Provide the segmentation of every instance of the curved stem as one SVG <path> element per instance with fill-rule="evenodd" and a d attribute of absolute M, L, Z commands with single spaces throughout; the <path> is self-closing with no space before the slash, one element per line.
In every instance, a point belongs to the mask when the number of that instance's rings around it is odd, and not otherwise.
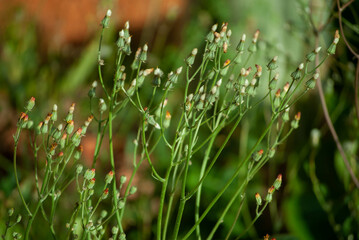
<path fill-rule="evenodd" d="M 343 148 L 337 134 L 330 117 L 326 103 L 324 93 L 322 87 L 320 75 L 317 80 L 317 83 L 318 91 L 322 107 L 324 116 L 327 123 L 329 129 L 332 135 L 338 149 L 346 167 L 357 189 L 358 188 L 359 190 L 359 182 L 354 173 L 350 165 Z M 316 35 L 316 47 L 318 46 L 319 38 L 318 40 L 318 35 Z M 318 64 L 319 60 L 317 54 L 316 59 L 316 64 Z"/>

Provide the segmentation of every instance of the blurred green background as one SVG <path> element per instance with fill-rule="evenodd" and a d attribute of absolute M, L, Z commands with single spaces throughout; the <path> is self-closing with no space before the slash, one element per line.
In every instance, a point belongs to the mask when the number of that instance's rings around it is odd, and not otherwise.
<path fill-rule="evenodd" d="M 270 1 L 258 0 L 245 1 L 231 0 L 220 1 L 216 0 L 176 1 L 152 0 L 145 3 L 152 7 L 146 8 L 143 1 L 133 1 L 130 9 L 128 1 L 92 1 L 92 9 L 85 14 L 86 8 L 79 7 L 72 21 L 86 25 L 85 30 L 73 33 L 76 37 L 55 38 L 60 34 L 68 34 L 66 29 L 50 29 L 58 25 L 51 25 L 48 11 L 57 12 L 56 6 L 34 14 L 20 1 L 8 8 L 4 4 L 0 9 L 2 23 L 0 31 L 0 149 L 0 231 L 1 235 L 7 208 L 14 207 L 16 212 L 24 213 L 17 195 L 12 167 L 12 135 L 15 131 L 18 114 L 31 96 L 36 97 L 36 115 L 31 117 L 39 122 L 50 111 L 53 103 L 57 103 L 63 116 L 72 102 L 77 102 L 76 119 L 85 120 L 89 111 L 87 95 L 90 84 L 98 78 L 96 57 L 100 27 L 99 23 L 108 8 L 113 8 L 113 19 L 104 39 L 105 79 L 112 79 L 114 67 L 115 43 L 118 31 L 124 25 L 125 17 L 129 18 L 133 36 L 132 51 L 148 41 L 150 54 L 147 66 L 159 66 L 166 73 L 182 65 L 185 58 L 194 47 L 203 48 L 205 35 L 214 23 L 228 22 L 233 33 L 232 48 L 236 45 L 243 33 L 249 38 L 257 28 L 261 31 L 259 46 L 260 50 L 250 64 L 256 63 L 265 66 L 274 55 L 279 55 L 279 70 L 283 83 L 287 81 L 291 72 L 304 60 L 305 54 L 313 50 L 315 46 L 315 39 L 309 17 L 312 11 L 314 23 L 328 22 L 319 36 L 321 46 L 326 49 L 333 39 L 334 31 L 338 28 L 337 7 L 334 1 L 318 0 L 274 0 Z M 264 193 L 278 173 L 283 173 L 283 187 L 275 196 L 269 208 L 246 235 L 246 239 L 260 239 L 267 233 L 278 239 L 359 239 L 359 192 L 352 183 L 324 119 L 317 89 L 301 99 L 293 110 L 303 112 L 300 127 L 278 151 L 276 155 L 248 187 L 247 196 L 253 196 L 257 192 Z M 359 177 L 358 160 L 358 120 L 355 116 L 354 99 L 359 97 L 354 94 L 355 61 L 342 41 L 338 45 L 337 54 L 329 59 L 320 69 L 324 91 L 330 115 L 355 173 Z M 209 201 L 220 188 L 222 179 L 215 176 L 230 176 L 236 160 L 244 155 L 261 132 L 269 112 L 259 109 L 244 119 L 240 128 L 222 156 L 221 162 L 215 168 L 204 186 L 203 199 Z M 155 211 L 149 211 L 158 200 L 150 197 L 158 194 L 159 189 L 154 187 L 150 176 L 143 170 L 136 181 L 140 192 L 128 207 L 127 216 L 128 239 L 151 239 L 153 229 L 150 224 L 156 221 Z M 138 122 L 136 113 L 125 113 L 116 124 L 116 160 L 121 171 L 125 173 L 131 170 L 130 150 Z M 347 39 L 354 47 L 359 46 L 359 2 L 355 1 L 343 14 Z M 22 186 L 30 185 L 33 179 L 30 149 L 24 137 L 19 150 L 20 168 Z M 234 235 L 240 233 L 254 216 L 255 201 L 249 197 L 250 201 L 245 203 L 242 214 L 234 230 Z M 90 163 L 95 127 L 87 135 L 84 160 Z M 215 210 L 202 225 L 203 233 L 209 233 L 220 213 Z M 110 168 L 105 150 L 97 167 L 103 176 Z M 39 239 L 47 239 L 48 233 L 41 231 L 41 219 L 34 227 L 34 232 L 38 232 Z M 216 236 L 220 240 L 231 226 L 224 224 Z M 192 221 L 190 208 L 185 214 L 191 219 L 183 229 L 190 228 Z M 163 154 L 154 153 L 160 164 L 165 162 Z M 57 22 L 68 21 L 59 12 Z M 60 219 L 68 216 L 65 211 L 57 215 Z M 235 210 L 226 217 L 235 220 Z M 120 16 L 122 3 L 127 13 Z M 201 166 L 193 164 L 193 173 Z M 135 23 L 132 29 L 131 16 Z M 63 206 L 70 211 L 72 206 Z M 86 20 L 91 13 L 92 20 Z M 59 220 L 58 226 L 65 223 Z M 142 20 L 138 15 L 143 12 Z M 44 14 L 43 18 L 35 14 Z M 33 193 L 27 192 L 27 198 Z"/>

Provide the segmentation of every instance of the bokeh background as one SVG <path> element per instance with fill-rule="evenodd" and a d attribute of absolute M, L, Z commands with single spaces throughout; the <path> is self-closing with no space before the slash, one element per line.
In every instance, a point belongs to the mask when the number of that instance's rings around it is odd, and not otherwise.
<path fill-rule="evenodd" d="M 232 48 L 236 46 L 243 32 L 249 37 L 256 29 L 260 29 L 259 51 L 252 63 L 264 65 L 275 55 L 279 56 L 280 76 L 288 76 L 304 60 L 305 54 L 315 49 L 315 38 L 310 19 L 316 24 L 327 23 L 319 35 L 320 45 L 325 49 L 331 42 L 338 23 L 336 2 L 323 0 L 253 0 L 249 1 L 229 0 L 103 0 L 61 0 L 13 0 L 0 2 L 0 232 L 3 228 L 7 209 L 14 206 L 16 211 L 22 212 L 12 169 L 13 134 L 16 130 L 16 121 L 26 102 L 31 96 L 36 97 L 36 110 L 35 121 L 40 121 L 56 102 L 63 116 L 72 102 L 76 102 L 76 118 L 85 120 L 89 112 L 87 94 L 92 81 L 97 80 L 97 52 L 101 21 L 108 8 L 112 9 L 111 23 L 104 40 L 103 53 L 107 64 L 104 69 L 105 79 L 111 79 L 113 73 L 114 51 L 118 31 L 128 19 L 132 36 L 132 50 L 145 43 L 149 44 L 148 66 L 158 66 L 166 72 L 183 65 L 183 61 L 194 47 L 204 48 L 203 40 L 211 26 L 216 23 L 228 22 L 233 33 Z M 283 173 L 283 188 L 275 195 L 275 200 L 245 237 L 249 239 L 260 239 L 267 233 L 279 239 L 358 239 L 359 219 L 359 195 L 348 174 L 325 121 L 317 90 L 313 90 L 298 102 L 295 111 L 303 112 L 300 127 L 279 150 L 273 161 L 269 162 L 247 189 L 248 196 L 253 196 L 256 191 L 264 192 L 278 173 Z M 330 115 L 354 172 L 359 176 L 358 161 L 358 120 L 355 115 L 355 90 L 354 86 L 356 61 L 341 40 L 336 53 L 321 68 L 322 83 Z M 221 185 L 221 179 L 215 176 L 230 176 L 233 160 L 244 156 L 261 131 L 269 112 L 259 110 L 245 118 L 226 151 L 221 162 L 210 176 L 203 195 L 203 199 L 211 199 Z M 158 191 L 144 167 L 135 180 L 140 192 L 132 199 L 127 212 L 128 239 L 151 239 L 153 232 L 151 224 L 155 222 Z M 138 125 L 137 114 L 128 112 L 117 125 L 115 142 L 116 163 L 122 174 L 130 175 L 131 164 L 129 148 Z M 359 2 L 355 1 L 343 14 L 346 36 L 355 48 L 359 45 Z M 18 152 L 21 183 L 26 188 L 33 180 L 33 166 L 30 149 L 24 137 Z M 235 234 L 243 230 L 254 216 L 255 202 L 249 201 L 244 204 L 243 214 L 234 230 Z M 95 141 L 94 129 L 89 131 L 84 141 L 84 162 L 90 167 Z M 104 175 L 110 168 L 105 145 L 98 166 L 98 173 Z M 209 232 L 220 214 L 214 211 L 202 226 L 204 232 Z M 40 239 L 47 239 L 48 233 L 41 231 L 41 219 L 34 227 Z M 161 164 L 162 154 L 155 154 Z M 67 216 L 65 211 L 59 214 L 59 218 Z M 229 214 L 228 218 L 235 218 L 235 212 Z M 223 232 L 231 227 L 223 225 Z M 193 169 L 201 167 L 194 164 Z"/>

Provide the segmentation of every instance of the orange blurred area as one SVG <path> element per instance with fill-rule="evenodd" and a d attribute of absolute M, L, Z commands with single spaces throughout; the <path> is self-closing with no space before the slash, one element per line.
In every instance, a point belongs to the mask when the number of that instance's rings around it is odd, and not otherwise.
<path fill-rule="evenodd" d="M 80 44 L 88 41 L 91 37 L 98 29 L 99 23 L 104 16 L 109 7 L 112 11 L 112 19 L 117 26 L 129 20 L 131 25 L 131 30 L 137 31 L 147 26 L 155 25 L 168 18 L 178 18 L 184 14 L 188 5 L 188 0 L 117 0 L 110 4 L 104 4 L 104 2 L 97 0 L 45 0 L 14 0 L 10 1 L 3 1 L 0 5 L 0 28 L 3 33 L 7 26 L 12 20 L 18 10 L 23 11 L 25 21 L 33 22 L 36 26 L 39 41 L 51 50 L 57 50 L 66 44 Z"/>

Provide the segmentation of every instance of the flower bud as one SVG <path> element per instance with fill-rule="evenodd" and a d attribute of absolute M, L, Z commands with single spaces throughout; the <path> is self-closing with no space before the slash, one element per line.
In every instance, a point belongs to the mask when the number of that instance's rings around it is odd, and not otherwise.
<path fill-rule="evenodd" d="M 26 109 L 27 111 L 31 111 L 35 105 L 35 98 L 33 97 L 31 97 L 27 104 Z"/>
<path fill-rule="evenodd" d="M 317 48 L 310 53 L 306 55 L 307 62 L 312 62 L 314 61 L 316 56 L 319 52 L 321 49 L 321 47 L 319 47 Z"/>
<path fill-rule="evenodd" d="M 148 45 L 146 43 L 143 47 L 143 51 L 141 53 L 139 57 L 139 60 L 142 62 L 146 62 L 147 58 Z"/>
<path fill-rule="evenodd" d="M 14 208 L 10 208 L 8 211 L 8 216 L 11 217 L 12 216 L 14 212 Z"/>
<path fill-rule="evenodd" d="M 93 188 L 95 184 L 96 179 L 94 178 L 92 178 L 89 182 L 87 186 L 88 189 L 93 189 Z"/>
<path fill-rule="evenodd" d="M 282 181 L 282 174 L 279 174 L 276 179 L 273 185 L 276 190 L 278 190 L 280 188 Z"/>
<path fill-rule="evenodd" d="M 285 122 L 289 121 L 289 109 L 291 109 L 287 106 L 289 105 L 287 105 L 284 112 L 282 116 L 282 120 Z"/>
<path fill-rule="evenodd" d="M 117 226 L 114 226 L 111 231 L 113 235 L 117 235 L 118 234 L 118 230 L 119 230 Z"/>
<path fill-rule="evenodd" d="M 67 134 L 69 135 L 73 132 L 74 128 L 74 122 L 75 121 L 71 120 L 67 122 L 66 131 Z"/>
<path fill-rule="evenodd" d="M 66 145 L 67 133 L 64 133 L 61 138 L 60 141 L 60 147 L 62 150 L 65 146 Z"/>
<path fill-rule="evenodd" d="M 191 67 L 193 64 L 195 60 L 195 58 L 198 52 L 198 49 L 196 48 L 194 48 L 189 56 L 187 57 L 186 62 L 189 67 Z"/>
<path fill-rule="evenodd" d="M 79 160 L 81 156 L 83 151 L 83 147 L 81 145 L 77 147 L 75 153 L 74 154 L 74 158 L 77 160 Z"/>
<path fill-rule="evenodd" d="M 295 115 L 295 119 L 293 121 L 292 119 L 291 126 L 292 128 L 297 129 L 299 126 L 299 121 L 301 117 L 301 112 L 299 112 Z"/>
<path fill-rule="evenodd" d="M 327 53 L 330 54 L 335 54 L 336 48 L 337 42 L 338 44 L 340 37 L 339 32 L 340 31 L 336 30 L 334 39 L 332 43 L 327 50 Z"/>
<path fill-rule="evenodd" d="M 131 186 L 130 191 L 129 190 L 130 195 L 135 194 L 137 190 L 137 187 L 133 186 Z"/>
<path fill-rule="evenodd" d="M 75 107 L 75 103 L 72 103 L 70 107 L 67 115 L 65 119 L 66 122 L 70 122 L 68 121 L 73 120 L 73 114 Z"/>
<path fill-rule="evenodd" d="M 82 172 L 83 168 L 84 167 L 80 164 L 78 164 L 76 168 L 76 173 L 79 174 Z"/>
<path fill-rule="evenodd" d="M 161 84 L 161 78 L 163 75 L 163 71 L 159 68 L 157 67 L 154 71 L 154 76 L 152 84 L 157 87 L 159 87 Z"/>
<path fill-rule="evenodd" d="M 51 115 L 51 120 L 53 121 L 57 121 L 57 110 L 58 108 L 56 104 L 54 104 L 53 107 Z"/>
<path fill-rule="evenodd" d="M 108 197 L 109 193 L 109 189 L 107 188 L 103 191 L 102 198 L 102 199 L 106 199 Z"/>
<path fill-rule="evenodd" d="M 267 68 L 270 70 L 275 70 L 278 66 L 277 64 L 278 56 L 274 56 L 272 60 L 267 64 Z"/>
<path fill-rule="evenodd" d="M 119 240 L 126 240 L 126 234 L 124 233 L 120 233 L 119 238 Z"/>
<path fill-rule="evenodd" d="M 262 203 L 262 199 L 259 193 L 256 193 L 255 196 L 256 201 L 257 205 L 261 205 Z"/>
<path fill-rule="evenodd" d="M 100 113 L 104 113 L 102 112 L 106 111 L 107 107 L 105 102 L 101 97 L 99 100 L 99 109 Z"/>
<path fill-rule="evenodd" d="M 301 72 L 303 69 L 304 65 L 305 64 L 301 63 L 296 70 L 297 71 L 292 72 L 291 75 L 292 79 L 295 80 L 299 80 L 301 77 L 302 76 Z"/>
<path fill-rule="evenodd" d="M 260 31 L 258 30 L 254 33 L 251 45 L 248 47 L 248 51 L 251 53 L 255 53 L 257 50 L 257 42 Z"/>
<path fill-rule="evenodd" d="M 274 148 L 270 148 L 268 153 L 268 157 L 271 158 L 273 158 L 275 154 L 276 150 Z"/>
<path fill-rule="evenodd" d="M 75 146 L 78 146 L 80 143 L 82 135 L 82 128 L 79 128 L 73 135 L 71 139 L 72 143 L 74 143 Z"/>
<path fill-rule="evenodd" d="M 166 111 L 166 114 L 165 119 L 163 123 L 164 128 L 168 128 L 170 124 L 171 119 L 171 115 L 169 111 Z"/>
<path fill-rule="evenodd" d="M 106 184 L 110 184 L 112 182 L 113 178 L 113 171 L 111 171 L 106 175 L 105 180 Z"/>
<path fill-rule="evenodd" d="M 236 48 L 237 52 L 241 52 L 240 53 L 244 51 L 244 45 L 246 37 L 246 36 L 247 35 L 243 34 L 240 41 L 237 46 Z"/>
<path fill-rule="evenodd" d="M 316 84 L 316 81 L 319 77 L 319 73 L 315 73 L 312 78 L 307 81 L 306 84 L 307 89 L 314 89 Z"/>
<path fill-rule="evenodd" d="M 275 94 L 274 103 L 274 107 L 277 108 L 280 106 L 281 98 L 281 92 L 279 88 Z"/>
<path fill-rule="evenodd" d="M 127 181 L 127 177 L 125 176 L 121 176 L 120 179 L 120 183 L 123 184 Z"/>
<path fill-rule="evenodd" d="M 110 10 L 111 9 L 107 10 L 107 12 L 101 23 L 103 28 L 107 28 L 109 24 L 110 16 L 112 15 L 112 11 Z"/>
<path fill-rule="evenodd" d="M 266 195 L 266 200 L 267 202 L 271 202 L 272 201 L 272 197 L 275 190 L 274 186 L 271 186 L 268 190 L 267 197 Z"/>
<path fill-rule="evenodd" d="M 17 214 L 16 222 L 19 223 L 21 222 L 22 218 L 23 217 L 19 214 L 18 216 Z"/>
<path fill-rule="evenodd" d="M 88 169 L 87 169 L 84 175 L 84 178 L 88 180 L 89 180 L 95 177 L 95 169 L 90 169 L 92 170 Z"/>
<path fill-rule="evenodd" d="M 272 80 L 269 82 L 269 89 L 272 90 L 275 88 L 279 77 L 279 73 L 276 73 Z"/>
<path fill-rule="evenodd" d="M 321 133 L 320 130 L 316 129 L 313 129 L 311 132 L 311 143 L 313 147 L 318 147 L 320 140 Z"/>
<path fill-rule="evenodd" d="M 253 160 L 255 161 L 259 161 L 263 155 L 263 151 L 264 152 L 262 149 L 258 151 L 252 155 Z"/>

